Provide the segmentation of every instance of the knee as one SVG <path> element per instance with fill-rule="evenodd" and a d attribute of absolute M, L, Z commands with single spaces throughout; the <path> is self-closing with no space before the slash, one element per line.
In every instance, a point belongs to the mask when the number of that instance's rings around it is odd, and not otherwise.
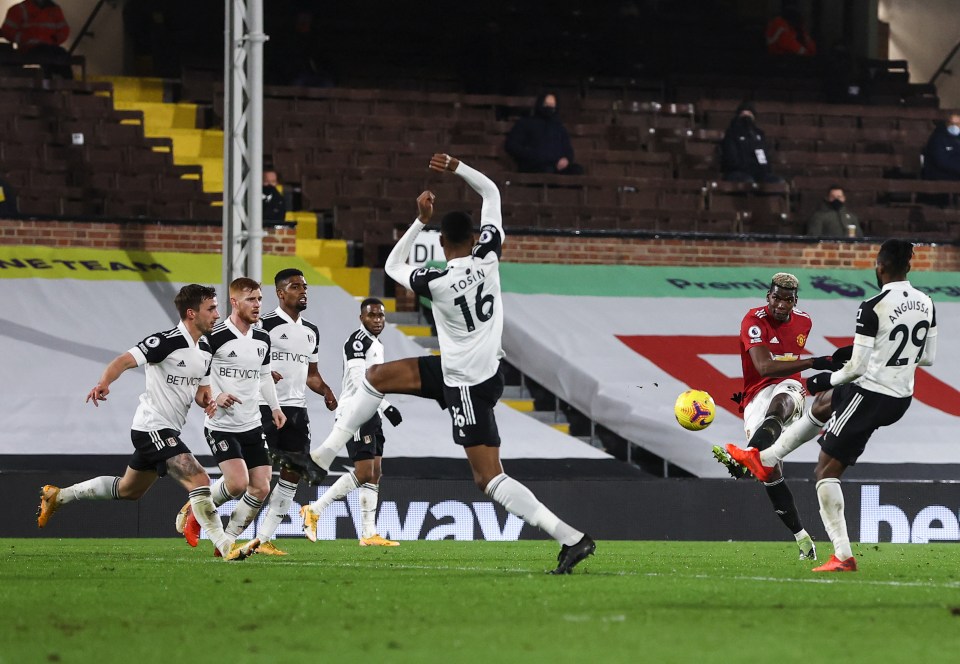
<path fill-rule="evenodd" d="M 368 368 L 365 375 L 367 380 L 375 389 L 380 390 L 380 386 L 383 376 L 382 365 L 378 364 Z"/>
<path fill-rule="evenodd" d="M 146 489 L 142 489 L 136 488 L 137 489 L 119 487 L 118 492 L 120 500 L 137 501 L 146 493 Z"/>
<path fill-rule="evenodd" d="M 228 479 L 225 483 L 226 488 L 229 495 L 235 498 L 239 498 L 247 490 L 248 484 L 248 479 L 244 477 L 242 478 L 234 478 Z"/>
<path fill-rule="evenodd" d="M 202 470 L 200 472 L 189 477 L 185 481 L 187 490 L 191 491 L 198 488 L 205 487 L 209 487 L 211 483 L 208 474 Z"/>
<path fill-rule="evenodd" d="M 374 470 L 359 468 L 355 468 L 354 475 L 358 484 L 376 483 L 380 480 Z"/>
<path fill-rule="evenodd" d="M 248 486 L 246 490 L 250 495 L 259 500 L 265 500 L 268 495 L 270 490 L 269 481 L 258 482 L 253 482 Z"/>

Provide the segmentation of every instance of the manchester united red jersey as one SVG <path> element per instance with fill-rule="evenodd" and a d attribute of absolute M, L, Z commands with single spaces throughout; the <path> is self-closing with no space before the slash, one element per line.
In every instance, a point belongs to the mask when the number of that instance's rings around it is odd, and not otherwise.
<path fill-rule="evenodd" d="M 741 404 L 741 412 L 760 390 L 769 385 L 778 383 L 788 379 L 800 380 L 799 372 L 785 377 L 763 377 L 758 374 L 748 351 L 755 346 L 766 346 L 775 360 L 795 360 L 801 357 L 812 326 L 812 321 L 809 314 L 794 308 L 788 321 L 780 323 L 770 314 L 766 306 L 749 310 L 742 321 L 740 332 L 740 346 L 744 384 L 744 398 Z"/>

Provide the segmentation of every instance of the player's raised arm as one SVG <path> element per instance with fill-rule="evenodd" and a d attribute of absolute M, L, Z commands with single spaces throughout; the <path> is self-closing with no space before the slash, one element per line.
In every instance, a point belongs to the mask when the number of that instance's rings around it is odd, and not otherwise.
<path fill-rule="evenodd" d="M 410 277 L 417 268 L 408 264 L 407 262 L 415 240 L 419 233 L 432 217 L 435 195 L 429 191 L 424 191 L 417 197 L 418 216 L 391 251 L 385 263 L 385 272 L 395 281 L 406 288 L 410 288 Z"/>
<path fill-rule="evenodd" d="M 470 187 L 482 196 L 483 200 L 480 221 L 481 228 L 486 225 L 493 225 L 503 234 L 500 192 L 495 183 L 487 176 L 454 157 L 446 154 L 434 154 L 430 162 L 430 169 L 437 172 L 450 171 L 464 179 Z"/>

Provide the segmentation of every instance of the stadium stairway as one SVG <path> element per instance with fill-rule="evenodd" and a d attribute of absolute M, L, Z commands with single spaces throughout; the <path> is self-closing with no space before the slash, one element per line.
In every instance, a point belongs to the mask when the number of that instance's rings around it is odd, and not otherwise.
<path fill-rule="evenodd" d="M 197 128 L 197 104 L 165 102 L 165 84 L 163 79 L 127 77 L 99 77 L 94 79 L 111 83 L 114 89 L 114 105 L 117 110 L 142 110 L 144 117 L 144 132 L 147 137 L 169 137 L 173 143 L 173 160 L 176 165 L 199 165 L 202 169 L 203 192 L 223 194 L 223 130 Z"/>

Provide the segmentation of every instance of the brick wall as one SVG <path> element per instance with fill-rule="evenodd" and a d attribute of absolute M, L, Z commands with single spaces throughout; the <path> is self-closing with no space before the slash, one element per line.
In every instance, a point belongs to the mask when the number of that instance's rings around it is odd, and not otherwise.
<path fill-rule="evenodd" d="M 868 242 L 788 242 L 766 241 L 649 238 L 602 238 L 510 235 L 504 245 L 503 260 L 508 262 L 531 263 L 658 265 L 734 266 L 745 265 L 807 267 L 829 267 L 867 269 L 874 267 L 879 244 Z M 912 265 L 914 270 L 935 271 L 960 271 L 960 247 L 949 245 L 917 245 Z"/>
<path fill-rule="evenodd" d="M 204 253 L 220 253 L 222 244 L 222 226 L 218 224 L 165 224 L 160 222 L 136 221 L 110 222 L 76 222 L 0 219 L 0 245 L 38 245 L 72 247 L 89 247 L 163 252 Z M 263 253 L 271 255 L 295 255 L 296 239 L 295 226 L 271 226 L 265 228 L 266 234 L 263 243 Z"/>

